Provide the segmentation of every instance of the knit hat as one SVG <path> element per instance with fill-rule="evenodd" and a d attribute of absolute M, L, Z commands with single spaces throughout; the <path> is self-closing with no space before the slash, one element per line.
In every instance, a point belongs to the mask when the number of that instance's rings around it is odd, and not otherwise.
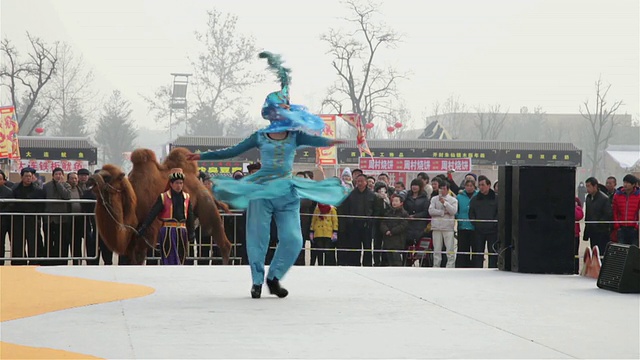
<path fill-rule="evenodd" d="M 471 175 L 473 177 L 476 182 L 477 182 L 477 175 L 474 173 L 467 173 L 465 176 L 466 179 L 466 176 Z"/>
<path fill-rule="evenodd" d="M 376 182 L 374 185 L 374 192 L 376 192 L 376 193 L 382 188 L 387 188 L 387 187 L 386 183 L 382 182 Z"/>
<path fill-rule="evenodd" d="M 341 177 L 347 176 L 352 177 L 352 175 L 351 171 L 349 167 L 346 167 L 343 171 Z"/>

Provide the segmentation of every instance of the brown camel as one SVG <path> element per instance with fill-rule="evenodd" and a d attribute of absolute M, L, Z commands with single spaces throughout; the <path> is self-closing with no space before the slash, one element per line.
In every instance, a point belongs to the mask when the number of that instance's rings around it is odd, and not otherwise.
<path fill-rule="evenodd" d="M 138 225 L 138 218 L 135 211 L 137 204 L 137 197 L 122 168 L 109 164 L 103 166 L 99 173 L 92 176 L 90 182 L 94 184 L 93 190 L 97 197 L 96 218 L 99 234 L 109 249 L 120 255 L 127 255 L 133 264 L 141 264 L 145 261 L 147 244 L 135 236 L 135 230 Z"/>
<path fill-rule="evenodd" d="M 162 164 L 158 163 L 154 152 L 148 149 L 137 149 L 130 155 L 133 167 L 129 175 L 129 179 L 138 199 L 138 204 L 136 211 L 140 222 L 144 221 L 160 193 L 168 189 L 168 178 L 171 168 L 181 168 L 185 175 L 184 190 L 192 196 L 191 201 L 195 212 L 204 233 L 212 236 L 215 243 L 219 248 L 223 258 L 223 264 L 228 264 L 231 250 L 231 244 L 226 236 L 218 207 L 220 206 L 224 211 L 228 211 L 228 207 L 223 204 L 216 202 L 211 192 L 202 183 L 198 178 L 198 169 L 194 161 L 187 160 L 186 155 L 190 153 L 186 148 L 174 148 L 169 154 Z M 156 238 L 161 224 L 156 220 L 153 226 L 148 229 L 147 236 Z"/>
<path fill-rule="evenodd" d="M 228 264 L 231 250 L 231 244 L 225 234 L 218 206 L 228 212 L 228 207 L 215 201 L 212 194 L 198 179 L 198 170 L 194 162 L 185 159 L 189 151 L 183 148 L 175 148 L 169 155 L 163 164 L 159 164 L 153 151 L 146 149 L 137 149 L 130 155 L 134 167 L 126 178 L 121 169 L 112 165 L 105 165 L 99 174 L 94 175 L 93 180 L 96 185 L 94 189 L 98 198 L 96 210 L 100 234 L 109 248 L 119 254 L 128 256 L 133 264 L 142 264 L 145 260 L 148 247 L 155 247 L 161 222 L 157 220 L 148 228 L 144 239 L 137 236 L 135 230 L 146 218 L 160 193 L 167 190 L 169 173 L 171 168 L 181 168 L 185 174 L 185 191 L 191 194 L 194 211 L 199 218 L 204 233 L 211 235 L 221 252 L 224 265 Z M 112 229 L 119 229 L 115 234 Z"/>

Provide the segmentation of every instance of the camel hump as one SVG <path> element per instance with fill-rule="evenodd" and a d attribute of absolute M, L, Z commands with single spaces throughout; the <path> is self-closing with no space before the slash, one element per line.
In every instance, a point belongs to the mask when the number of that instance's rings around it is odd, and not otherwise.
<path fill-rule="evenodd" d="M 153 162 L 157 163 L 157 158 L 155 154 L 152 150 L 144 148 L 140 148 L 133 151 L 130 159 L 133 165 L 138 164 L 142 164 L 148 162 Z"/>

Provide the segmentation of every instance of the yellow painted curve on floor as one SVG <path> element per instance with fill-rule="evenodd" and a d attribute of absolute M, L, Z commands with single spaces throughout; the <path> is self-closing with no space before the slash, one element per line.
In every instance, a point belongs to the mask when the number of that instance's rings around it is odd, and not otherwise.
<path fill-rule="evenodd" d="M 145 296 L 153 293 L 155 289 L 145 286 L 94 280 L 48 274 L 37 271 L 35 267 L 28 267 L 0 266 L 0 322 L 8 321 L 71 308 L 122 300 Z M 93 356 L 46 348 L 38 348 L 0 342 L 0 359 L 98 359 Z"/>

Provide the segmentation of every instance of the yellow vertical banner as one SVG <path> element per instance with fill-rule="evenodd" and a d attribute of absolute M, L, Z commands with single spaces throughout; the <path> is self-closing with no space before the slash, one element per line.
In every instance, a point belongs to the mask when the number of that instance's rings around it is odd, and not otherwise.
<path fill-rule="evenodd" d="M 322 148 L 318 148 L 316 152 L 316 163 L 321 166 L 324 165 L 337 165 L 337 151 L 335 146 L 330 147 Z M 336 115 L 319 115 L 320 119 L 321 117 L 325 123 L 325 127 L 323 130 L 322 136 L 333 139 L 336 139 Z"/>
<path fill-rule="evenodd" d="M 16 159 L 20 159 L 18 139 L 19 126 L 16 120 L 15 109 L 13 106 L 7 106 L 3 107 L 0 107 L 0 158 Z"/>

